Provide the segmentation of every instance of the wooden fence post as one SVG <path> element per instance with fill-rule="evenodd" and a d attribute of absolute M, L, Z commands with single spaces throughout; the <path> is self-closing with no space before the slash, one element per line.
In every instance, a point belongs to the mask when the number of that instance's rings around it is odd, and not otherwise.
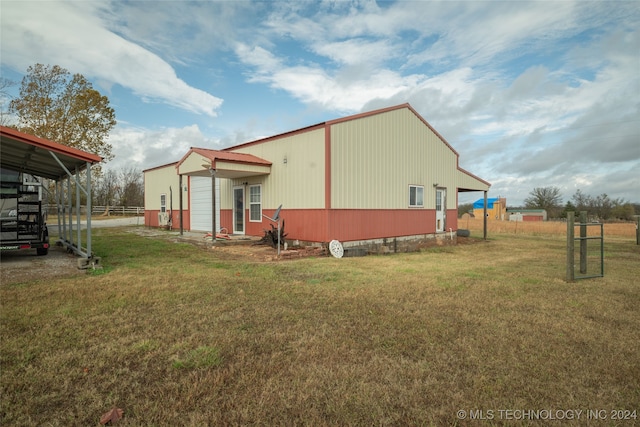
<path fill-rule="evenodd" d="M 566 282 L 574 282 L 574 220 L 575 212 L 567 212 L 567 246 L 566 269 Z"/>

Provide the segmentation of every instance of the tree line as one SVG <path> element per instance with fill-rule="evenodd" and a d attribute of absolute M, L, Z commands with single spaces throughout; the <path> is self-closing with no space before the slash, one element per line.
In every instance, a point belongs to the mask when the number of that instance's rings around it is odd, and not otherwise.
<path fill-rule="evenodd" d="M 586 211 L 589 218 L 597 220 L 633 220 L 638 207 L 628 201 L 621 198 L 611 198 L 605 193 L 594 196 L 585 193 L 578 189 L 571 198 L 564 203 L 562 197 L 560 189 L 554 186 L 547 187 L 537 187 L 532 190 L 527 198 L 524 200 L 525 208 L 530 209 L 545 209 L 549 218 L 567 218 L 567 212 L 579 212 Z"/>
<path fill-rule="evenodd" d="M 621 198 L 611 198 L 605 193 L 595 196 L 589 195 L 578 189 L 568 201 L 563 201 L 561 190 L 554 186 L 535 187 L 524 201 L 524 206 L 509 207 L 510 210 L 525 209 L 543 209 L 547 211 L 548 218 L 567 218 L 567 212 L 579 212 L 586 211 L 589 218 L 596 220 L 634 220 L 634 215 L 640 215 L 640 204 L 634 204 Z M 473 204 L 459 205 L 459 215 L 473 210 Z"/>
<path fill-rule="evenodd" d="M 121 206 L 140 207 L 144 206 L 144 185 L 141 171 L 131 167 L 127 168 L 123 168 L 119 171 L 109 170 L 104 171 L 95 181 L 92 190 L 92 204 L 104 206 Z"/>

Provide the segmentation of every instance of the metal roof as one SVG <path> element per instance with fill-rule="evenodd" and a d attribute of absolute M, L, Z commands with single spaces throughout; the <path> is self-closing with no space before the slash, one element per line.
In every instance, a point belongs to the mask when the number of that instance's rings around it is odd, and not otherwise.
<path fill-rule="evenodd" d="M 0 167 L 26 173 L 41 177 L 56 180 L 68 174 L 65 168 L 73 174 L 77 170 L 83 170 L 90 164 L 100 163 L 103 157 L 31 135 L 0 125 Z"/>
<path fill-rule="evenodd" d="M 260 175 L 269 174 L 272 162 L 250 154 L 223 151 L 192 147 L 183 157 L 176 166 L 179 174 L 195 176 L 210 176 L 209 170 L 212 169 L 216 171 L 216 176 L 220 178 L 229 178 L 231 179 L 256 175 Z M 198 155 L 195 163 L 191 161 L 194 154 Z"/>

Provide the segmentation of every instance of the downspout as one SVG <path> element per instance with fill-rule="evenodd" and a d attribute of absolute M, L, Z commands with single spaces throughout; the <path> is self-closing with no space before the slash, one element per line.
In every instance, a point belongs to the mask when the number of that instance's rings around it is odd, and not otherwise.
<path fill-rule="evenodd" d="M 173 214 L 172 210 L 173 208 L 172 202 L 173 200 L 172 192 L 172 188 L 173 187 L 169 186 L 170 194 L 170 201 L 169 218 L 168 222 L 169 228 L 169 230 L 172 230 Z"/>
<path fill-rule="evenodd" d="M 179 218 L 180 234 L 182 237 L 183 233 L 183 182 L 183 176 L 181 173 L 179 176 L 179 204 L 180 220 Z"/>

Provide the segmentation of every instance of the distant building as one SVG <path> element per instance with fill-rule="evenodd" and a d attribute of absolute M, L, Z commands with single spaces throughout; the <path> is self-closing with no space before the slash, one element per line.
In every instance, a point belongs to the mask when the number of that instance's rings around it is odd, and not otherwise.
<path fill-rule="evenodd" d="M 507 211 L 509 221 L 547 221 L 547 214 L 546 210 L 542 209 L 514 209 Z"/>
<path fill-rule="evenodd" d="M 506 198 L 487 198 L 487 219 L 506 220 L 507 209 L 506 208 Z M 473 213 L 474 217 L 478 218 L 482 218 L 484 213 L 484 199 L 479 199 L 473 203 Z"/>

